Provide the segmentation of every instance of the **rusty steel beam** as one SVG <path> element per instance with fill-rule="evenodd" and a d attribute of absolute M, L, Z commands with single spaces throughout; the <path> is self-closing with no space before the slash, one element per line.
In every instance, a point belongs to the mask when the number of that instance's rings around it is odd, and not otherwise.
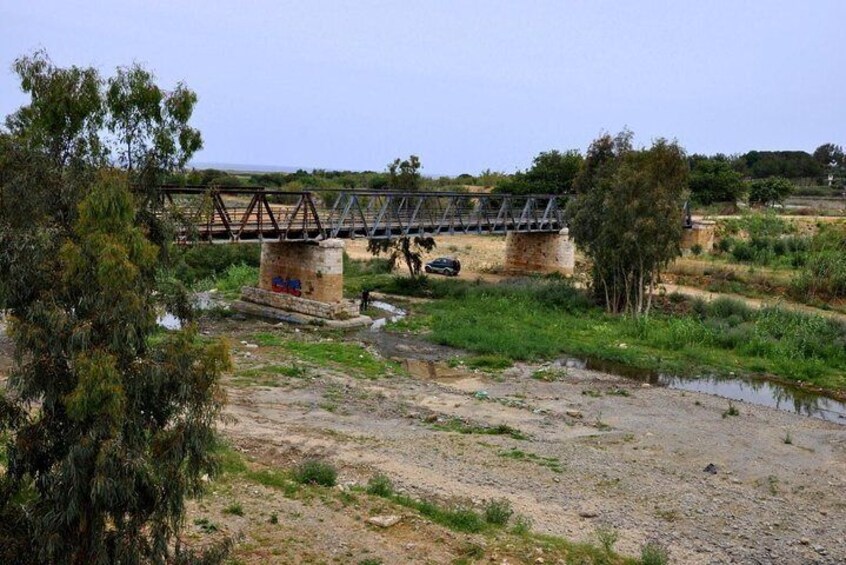
<path fill-rule="evenodd" d="M 281 241 L 317 241 L 330 238 L 357 238 L 380 239 L 448 234 L 503 234 L 510 231 L 552 233 L 566 227 L 563 206 L 566 195 L 524 195 L 442 192 L 404 192 L 361 190 L 341 190 L 313 192 L 292 192 L 263 188 L 161 186 L 163 209 L 183 218 L 183 225 L 177 235 L 177 241 L 238 242 Z"/>

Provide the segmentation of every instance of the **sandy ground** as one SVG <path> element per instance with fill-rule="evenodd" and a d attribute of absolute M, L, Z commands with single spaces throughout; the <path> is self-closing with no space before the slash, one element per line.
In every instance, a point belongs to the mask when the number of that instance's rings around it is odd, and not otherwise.
<path fill-rule="evenodd" d="M 424 261 L 429 261 L 438 257 L 451 257 L 459 259 L 462 265 L 461 278 L 470 279 L 482 278 L 489 281 L 500 277 L 494 273 L 503 266 L 505 255 L 505 236 L 454 235 L 436 238 L 437 246 L 431 253 L 424 254 Z M 373 257 L 367 250 L 367 242 L 363 240 L 348 240 L 346 244 L 346 252 L 351 258 L 365 260 Z M 397 265 L 396 270 L 406 269 L 404 265 Z"/>
<path fill-rule="evenodd" d="M 530 377 L 535 368 L 521 365 L 494 375 L 427 365 L 457 353 L 411 338 L 365 332 L 354 338 L 387 356 L 411 357 L 411 375 L 367 381 L 316 367 L 310 380 L 280 377 L 270 386 L 231 386 L 224 434 L 258 461 L 284 467 L 306 456 L 326 456 L 342 468 L 341 480 L 362 483 L 375 473 L 383 473 L 412 495 L 473 502 L 506 497 L 519 513 L 530 517 L 535 530 L 579 540 L 592 539 L 598 524 L 609 524 L 620 532 L 619 550 L 635 555 L 646 539 L 659 539 L 670 547 L 673 563 L 841 563 L 846 561 L 846 496 L 846 427 L 757 406 L 739 404 L 740 416 L 723 416 L 728 401 L 708 395 L 648 387 L 610 375 L 571 368 L 562 371 L 559 382 L 543 382 Z M 364 526 L 365 511 L 285 501 L 258 490 L 248 492 L 252 516 L 266 516 L 272 508 L 299 516 L 283 527 L 293 538 L 309 538 L 307 563 L 346 554 L 359 558 L 366 551 L 388 563 L 442 563 L 458 556 L 463 537 L 413 518 L 396 529 L 376 531 Z M 260 532 L 265 528 L 242 520 L 229 526 L 246 535 L 244 560 L 259 563 L 269 544 L 284 558 L 299 562 L 303 547 Z M 438 431 L 432 425 L 456 418 L 478 425 L 506 424 L 524 433 L 528 439 Z M 289 360 L 283 348 L 233 349 L 239 370 Z M 228 321 L 210 332 L 240 339 L 257 330 Z M 285 339 L 319 339 L 314 335 L 285 328 L 270 329 Z M 475 393 L 483 390 L 488 394 L 480 400 Z M 713 463 L 716 473 L 704 471 Z"/>

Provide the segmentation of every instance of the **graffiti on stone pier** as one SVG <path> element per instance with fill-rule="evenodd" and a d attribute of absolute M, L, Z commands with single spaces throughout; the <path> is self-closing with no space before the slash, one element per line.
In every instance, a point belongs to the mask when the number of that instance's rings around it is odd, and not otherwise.
<path fill-rule="evenodd" d="M 277 276 L 272 279 L 272 291 L 274 292 L 288 294 L 298 297 L 302 296 L 302 282 L 298 279 L 281 277 Z"/>

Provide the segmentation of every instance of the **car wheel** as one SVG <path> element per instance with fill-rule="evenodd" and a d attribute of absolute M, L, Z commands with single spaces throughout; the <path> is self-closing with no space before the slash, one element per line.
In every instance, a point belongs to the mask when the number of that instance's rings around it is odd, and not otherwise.
<path fill-rule="evenodd" d="M 430 274 L 432 273 L 432 269 L 428 266 L 425 267 L 425 272 Z"/>

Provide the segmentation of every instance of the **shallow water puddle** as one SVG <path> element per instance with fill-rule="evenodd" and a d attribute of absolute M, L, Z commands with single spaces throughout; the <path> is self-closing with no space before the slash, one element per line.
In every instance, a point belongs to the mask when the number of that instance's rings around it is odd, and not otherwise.
<path fill-rule="evenodd" d="M 369 303 L 375 308 L 388 312 L 391 316 L 376 319 L 371 326 L 371 331 L 379 331 L 384 328 L 387 323 L 399 321 L 407 315 L 407 311 L 383 301 L 376 300 Z"/>
<path fill-rule="evenodd" d="M 837 400 L 818 393 L 780 382 L 742 377 L 718 377 L 714 376 L 682 377 L 658 373 L 600 360 L 566 359 L 567 366 L 609 373 L 659 386 L 688 391 L 705 393 L 725 398 L 768 407 L 830 421 L 846 424 L 846 403 Z"/>

